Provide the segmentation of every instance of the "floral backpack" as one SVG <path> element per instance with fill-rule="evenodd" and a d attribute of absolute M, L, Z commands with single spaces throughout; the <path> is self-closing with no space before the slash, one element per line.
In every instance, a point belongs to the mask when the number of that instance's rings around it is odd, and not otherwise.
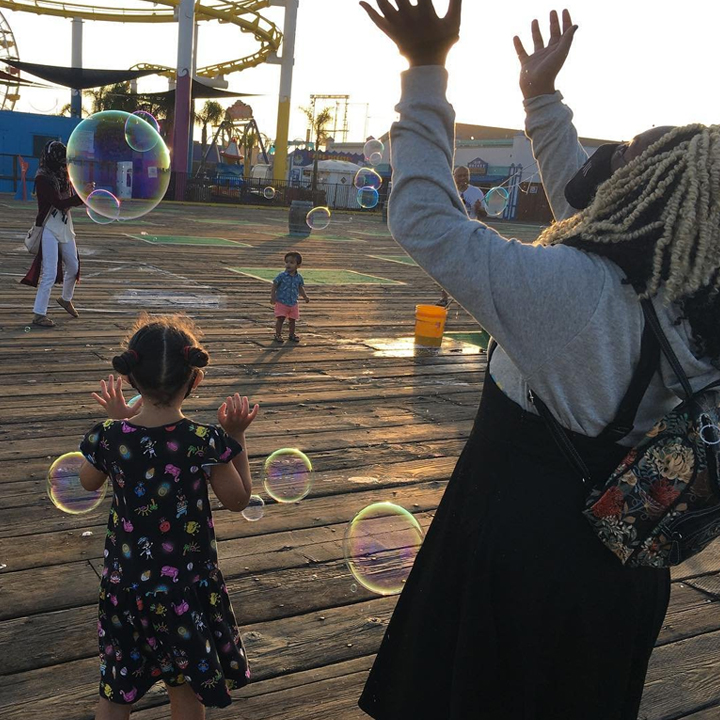
<path fill-rule="evenodd" d="M 566 433 L 541 400 L 530 391 L 530 398 L 547 424 L 557 443 L 591 489 L 587 497 L 584 515 L 601 541 L 627 566 L 667 567 L 679 564 L 698 553 L 720 535 L 720 380 L 694 392 L 661 327 L 653 306 L 649 300 L 641 300 L 645 321 L 640 362 L 616 418 L 602 433 L 616 442 L 631 431 L 637 409 L 653 374 L 658 369 L 661 350 L 681 382 L 686 398 L 660 420 L 628 454 L 605 482 L 595 485 L 585 464 Z"/>

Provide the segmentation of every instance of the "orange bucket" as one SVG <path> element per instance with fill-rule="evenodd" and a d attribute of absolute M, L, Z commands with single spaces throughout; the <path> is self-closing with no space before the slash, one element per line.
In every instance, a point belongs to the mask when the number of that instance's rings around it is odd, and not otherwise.
<path fill-rule="evenodd" d="M 415 344 L 422 347 L 441 347 L 447 313 L 447 308 L 435 305 L 417 305 L 415 315 Z"/>

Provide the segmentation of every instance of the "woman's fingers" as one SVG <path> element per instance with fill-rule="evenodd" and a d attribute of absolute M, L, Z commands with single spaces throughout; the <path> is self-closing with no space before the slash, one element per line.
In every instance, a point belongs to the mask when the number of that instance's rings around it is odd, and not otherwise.
<path fill-rule="evenodd" d="M 529 56 L 525 50 L 521 40 L 517 35 L 513 39 L 513 44 L 519 60 L 521 64 L 525 63 Z"/>
<path fill-rule="evenodd" d="M 567 32 L 573 25 L 569 11 L 565 8 L 562 12 L 563 28 L 563 33 Z"/>
<path fill-rule="evenodd" d="M 560 41 L 561 35 L 560 26 L 558 16 L 556 11 L 552 10 L 550 13 L 550 39 L 548 44 L 554 44 Z"/>
<path fill-rule="evenodd" d="M 448 11 L 446 15 L 446 19 L 450 19 L 455 24 L 459 27 L 461 18 L 462 6 L 462 0 L 450 0 Z"/>
<path fill-rule="evenodd" d="M 531 24 L 531 32 L 534 45 L 534 51 L 537 52 L 544 48 L 544 43 L 540 29 L 538 20 L 534 19 Z"/>

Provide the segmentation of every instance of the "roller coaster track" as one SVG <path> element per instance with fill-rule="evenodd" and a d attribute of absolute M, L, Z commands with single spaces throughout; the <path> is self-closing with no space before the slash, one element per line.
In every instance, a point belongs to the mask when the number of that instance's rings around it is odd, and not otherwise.
<path fill-rule="evenodd" d="M 274 23 L 261 16 L 260 11 L 270 5 L 270 0 L 197 0 L 195 10 L 197 21 L 216 21 L 236 25 L 242 32 L 252 34 L 260 44 L 260 49 L 248 56 L 200 68 L 195 72 L 198 76 L 211 78 L 240 71 L 263 63 L 279 49 L 283 36 Z M 59 0 L 0 0 L 0 8 L 22 12 L 68 18 L 78 18 L 82 20 L 128 23 L 163 23 L 176 22 L 175 11 L 181 0 L 152 0 L 152 8 L 134 8 L 130 9 L 103 7 L 63 2 Z M 151 69 L 162 75 L 174 78 L 175 68 L 151 64 L 137 64 L 134 69 Z"/>

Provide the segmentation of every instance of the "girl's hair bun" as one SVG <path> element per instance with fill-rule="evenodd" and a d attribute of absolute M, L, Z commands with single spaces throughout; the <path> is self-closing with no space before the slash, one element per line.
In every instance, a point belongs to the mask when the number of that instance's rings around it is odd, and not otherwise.
<path fill-rule="evenodd" d="M 131 374 L 132 370 L 138 363 L 138 355 L 135 351 L 127 350 L 120 355 L 112 358 L 112 367 L 119 373 L 127 376 Z"/>
<path fill-rule="evenodd" d="M 194 346 L 192 347 L 187 346 L 185 352 L 186 358 L 189 365 L 196 368 L 202 368 L 208 365 L 209 361 L 209 355 L 202 348 Z"/>

